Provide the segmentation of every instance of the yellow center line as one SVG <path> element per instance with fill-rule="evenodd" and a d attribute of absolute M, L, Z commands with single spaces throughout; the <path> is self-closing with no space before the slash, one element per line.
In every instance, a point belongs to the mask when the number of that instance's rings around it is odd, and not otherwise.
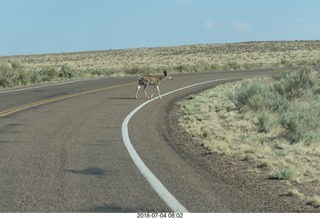
<path fill-rule="evenodd" d="M 128 83 L 126 84 L 118 85 L 107 87 L 95 89 L 78 93 L 61 96 L 53 98 L 46 99 L 41 101 L 35 102 L 20 106 L 16 107 L 6 110 L 0 112 L 0 118 L 3 117 L 7 116 L 20 111 L 32 108 L 33 107 L 40 106 L 46 104 L 55 102 L 72 98 L 86 95 L 94 93 L 112 89 L 117 88 L 123 87 L 135 84 L 137 83 Z"/>

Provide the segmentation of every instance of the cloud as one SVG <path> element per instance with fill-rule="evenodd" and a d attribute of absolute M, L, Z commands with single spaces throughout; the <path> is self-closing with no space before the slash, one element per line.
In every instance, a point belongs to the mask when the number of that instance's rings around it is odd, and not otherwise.
<path fill-rule="evenodd" d="M 251 27 L 250 24 L 240 21 L 236 20 L 235 20 L 231 22 L 235 30 L 243 32 L 246 32 L 251 31 Z"/>
<path fill-rule="evenodd" d="M 216 22 L 211 19 L 207 19 L 205 22 L 205 28 L 208 29 L 213 29 L 216 23 Z"/>

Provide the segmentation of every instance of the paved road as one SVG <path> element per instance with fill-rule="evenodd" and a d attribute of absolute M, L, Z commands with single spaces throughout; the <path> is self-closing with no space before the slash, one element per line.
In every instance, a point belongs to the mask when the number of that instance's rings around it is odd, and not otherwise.
<path fill-rule="evenodd" d="M 137 77 L 127 77 L 86 81 L 7 92 L 0 91 L 0 212 L 152 212 L 157 211 L 164 212 L 173 211 L 154 190 L 135 165 L 124 144 L 121 132 L 121 127 L 125 117 L 135 108 L 147 100 L 141 91 L 139 100 L 134 100 Z M 173 102 L 187 95 L 213 86 L 222 82 L 218 81 L 194 87 L 166 96 L 161 100 L 152 101 L 136 113 L 129 122 L 128 129 L 131 142 L 139 156 L 170 193 L 190 212 L 222 212 L 281 211 L 278 207 L 259 199 L 240 188 L 208 174 L 197 163 L 197 159 L 176 150 L 178 146 L 173 145 L 168 127 L 168 114 Z M 193 84 L 210 80 L 265 75 L 271 71 L 236 71 L 201 74 L 175 75 L 173 80 L 164 81 L 160 89 L 164 93 Z"/>

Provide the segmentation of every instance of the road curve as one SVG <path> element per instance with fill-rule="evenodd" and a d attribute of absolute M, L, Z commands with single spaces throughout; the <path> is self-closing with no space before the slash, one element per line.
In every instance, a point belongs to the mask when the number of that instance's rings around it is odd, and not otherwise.
<path fill-rule="evenodd" d="M 7 92 L 0 92 L 0 212 L 167 212 L 173 210 L 157 193 L 134 163 L 124 143 L 121 128 L 126 116 L 146 100 L 141 91 L 139 100 L 134 99 L 137 77 L 126 77 L 86 81 Z M 304 210 L 294 206 L 285 207 L 287 202 L 282 200 L 282 205 L 268 197 L 259 197 L 261 193 L 253 194 L 240 184 L 229 183 L 222 177 L 207 170 L 199 159 L 176 144 L 174 136 L 175 130 L 170 129 L 169 113 L 174 102 L 190 94 L 213 86 L 222 82 L 215 81 L 179 91 L 166 96 L 161 100 L 154 100 L 135 113 L 128 123 L 128 131 L 131 143 L 145 164 L 176 200 L 190 212 L 283 212 Z M 163 94 L 186 86 L 211 80 L 268 75 L 270 71 L 238 71 L 181 75 L 175 75 L 173 81 L 164 81 L 160 88 Z"/>

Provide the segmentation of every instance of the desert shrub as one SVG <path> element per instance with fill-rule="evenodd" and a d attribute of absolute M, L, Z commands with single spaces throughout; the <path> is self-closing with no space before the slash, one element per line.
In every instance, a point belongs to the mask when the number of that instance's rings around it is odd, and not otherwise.
<path fill-rule="evenodd" d="M 176 72 L 182 73 L 182 72 L 186 73 L 193 72 L 205 72 L 209 71 L 220 70 L 221 68 L 220 66 L 216 64 L 211 64 L 211 65 L 207 62 L 203 61 L 193 65 L 181 64 L 173 68 L 173 71 Z"/>
<path fill-rule="evenodd" d="M 284 59 L 281 59 L 280 64 L 281 67 L 292 67 L 293 65 L 292 61 L 290 61 L 286 59 L 282 58 Z"/>
<path fill-rule="evenodd" d="M 44 76 L 45 78 L 45 80 L 49 80 L 50 81 L 58 77 L 59 75 L 59 73 L 56 68 L 52 67 L 45 67 L 40 70 L 40 74 Z"/>
<path fill-rule="evenodd" d="M 304 97 L 307 98 L 306 102 L 296 102 L 292 103 L 290 107 L 285 111 L 280 114 L 280 123 L 285 130 L 285 137 L 292 143 L 296 143 L 300 141 L 304 141 L 307 145 L 313 142 L 316 142 L 320 140 L 320 121 L 316 118 L 319 118 L 320 114 L 320 105 L 318 97 L 308 97 L 310 98 Z"/>
<path fill-rule="evenodd" d="M 243 68 L 246 69 L 252 69 L 256 67 L 259 67 L 254 64 L 245 63 L 244 65 L 243 63 Z"/>
<path fill-rule="evenodd" d="M 278 81 L 282 79 L 285 79 L 286 78 L 288 73 L 289 73 L 287 70 L 283 69 L 278 69 L 274 71 L 273 70 L 271 77 L 273 80 Z"/>
<path fill-rule="evenodd" d="M 125 74 L 138 75 L 142 75 L 149 74 L 155 71 L 155 70 L 150 67 L 145 67 L 134 66 L 124 69 Z"/>
<path fill-rule="evenodd" d="M 222 67 L 218 64 L 211 64 L 210 68 L 212 69 L 210 70 L 217 71 L 222 69 Z"/>
<path fill-rule="evenodd" d="M 284 129 L 283 137 L 287 139 L 291 144 L 297 143 L 303 141 L 307 145 L 320 140 L 320 120 L 316 119 L 320 117 L 320 105 L 319 86 L 320 80 L 319 75 L 315 70 L 308 68 L 301 68 L 300 70 L 291 73 L 283 71 L 277 71 L 272 76 L 272 80 L 255 80 L 243 82 L 236 92 L 231 95 L 231 99 L 240 112 L 244 112 L 251 111 L 255 112 L 257 116 L 255 122 L 258 132 L 268 132 L 269 118 L 270 114 L 274 114 L 273 118 L 277 118 L 275 126 L 279 125 Z"/>
<path fill-rule="evenodd" d="M 235 105 L 240 109 L 250 104 L 250 100 L 264 89 L 263 85 L 256 83 L 243 82 L 241 86 L 232 97 L 232 99 Z"/>
<path fill-rule="evenodd" d="M 62 65 L 60 72 L 59 70 L 59 77 L 68 79 L 71 78 L 75 77 L 76 75 L 76 71 L 68 65 L 66 63 L 63 67 Z"/>
<path fill-rule="evenodd" d="M 273 172 L 269 177 L 269 179 L 287 180 L 292 176 L 292 172 L 287 168 L 279 168 L 279 169 Z"/>
<path fill-rule="evenodd" d="M 153 72 L 155 72 L 155 70 L 153 68 L 149 67 L 141 67 L 139 73 L 140 75 L 144 75 L 149 74 Z"/>
<path fill-rule="evenodd" d="M 44 82 L 47 81 L 51 81 L 55 79 L 59 76 L 59 71 L 58 73 L 57 69 L 52 67 L 47 66 L 45 67 L 44 67 L 39 71 L 33 73 L 31 81 L 34 83 Z"/>
<path fill-rule="evenodd" d="M 198 63 L 192 68 L 194 68 L 193 71 L 196 72 L 205 72 L 210 71 L 212 70 L 211 66 L 208 62 L 202 61 Z"/>
<path fill-rule="evenodd" d="M 301 134 L 302 134 L 299 127 L 298 120 L 294 117 L 296 116 L 294 113 L 290 112 L 291 113 L 285 112 L 287 113 L 283 113 L 280 118 L 280 123 L 282 126 L 286 131 L 285 135 L 288 140 L 292 143 L 294 143 L 298 142 L 301 138 L 302 137 Z M 301 120 L 301 117 L 300 118 Z"/>
<path fill-rule="evenodd" d="M 231 98 L 234 103 L 240 111 L 248 109 L 256 111 L 263 110 L 267 109 L 274 112 L 287 108 L 288 103 L 286 99 L 282 96 L 277 93 L 271 86 L 262 82 L 257 81 L 255 82 L 244 82 L 239 89 L 233 94 Z"/>
<path fill-rule="evenodd" d="M 5 63 L 0 65 L 0 86 L 5 87 L 9 87 L 25 85 L 29 84 L 31 80 L 31 76 L 30 72 L 26 71 L 23 65 L 19 62 L 15 62 L 10 65 L 6 64 Z"/>
<path fill-rule="evenodd" d="M 267 133 L 268 131 L 268 125 L 270 118 L 268 114 L 264 112 L 263 114 L 262 112 L 262 114 L 258 116 L 257 122 L 255 123 L 257 127 L 257 131 L 259 132 L 263 132 Z"/>
<path fill-rule="evenodd" d="M 15 85 L 21 86 L 22 85 L 28 85 L 31 81 L 31 73 L 24 70 L 21 70 L 17 72 L 17 78 L 15 82 Z"/>
<path fill-rule="evenodd" d="M 190 66 L 183 64 L 182 64 L 178 65 L 179 66 L 174 67 L 174 71 L 181 72 L 179 73 L 184 72 L 190 72 Z"/>
<path fill-rule="evenodd" d="M 287 99 L 291 100 L 299 98 L 309 89 L 313 87 L 318 79 L 318 73 L 317 73 L 313 70 L 310 68 L 304 67 L 299 70 L 299 71 L 291 73 L 286 72 L 282 72 L 274 74 L 273 74 L 272 78 L 275 80 L 274 85 L 275 90 L 281 95 L 285 96 Z"/>
<path fill-rule="evenodd" d="M 229 62 L 224 65 L 223 68 L 225 70 L 237 70 L 241 69 L 241 66 L 238 62 L 234 61 L 233 62 Z"/>
<path fill-rule="evenodd" d="M 137 66 L 132 66 L 134 67 L 126 68 L 125 71 L 126 74 L 130 74 L 134 75 L 139 74 L 140 70 L 141 69 Z"/>
<path fill-rule="evenodd" d="M 23 64 L 17 61 L 16 61 L 12 63 L 11 66 L 13 71 L 19 71 L 24 70 L 24 66 L 22 65 Z"/>
<path fill-rule="evenodd" d="M 306 200 L 306 204 L 309 205 L 313 206 L 314 207 L 319 208 L 320 206 L 320 196 L 314 195 L 316 196 L 311 197 Z"/>
<path fill-rule="evenodd" d="M 316 87 L 314 86 L 320 84 L 315 81 L 319 81 L 318 73 L 308 68 L 303 68 L 298 71 L 294 73 L 290 73 L 283 71 L 278 71 L 272 74 L 272 79 L 274 80 L 268 83 L 258 81 L 250 82 L 244 82 L 239 89 L 233 96 L 233 101 L 236 106 L 240 109 L 248 108 L 255 111 L 262 109 L 267 109 L 275 112 L 284 110 L 288 108 L 289 101 L 292 101 L 301 97 L 306 94 L 310 90 L 314 90 L 314 92 L 319 92 L 319 86 Z"/>
<path fill-rule="evenodd" d="M 111 75 L 116 73 L 116 70 L 112 69 L 92 69 L 94 70 L 89 70 L 89 74 L 99 76 L 106 76 Z"/>
<path fill-rule="evenodd" d="M 13 73 L 12 68 L 11 68 L 6 64 L 1 64 L 0 67 L 0 86 L 5 87 L 7 87 L 11 85 L 12 81 Z"/>

